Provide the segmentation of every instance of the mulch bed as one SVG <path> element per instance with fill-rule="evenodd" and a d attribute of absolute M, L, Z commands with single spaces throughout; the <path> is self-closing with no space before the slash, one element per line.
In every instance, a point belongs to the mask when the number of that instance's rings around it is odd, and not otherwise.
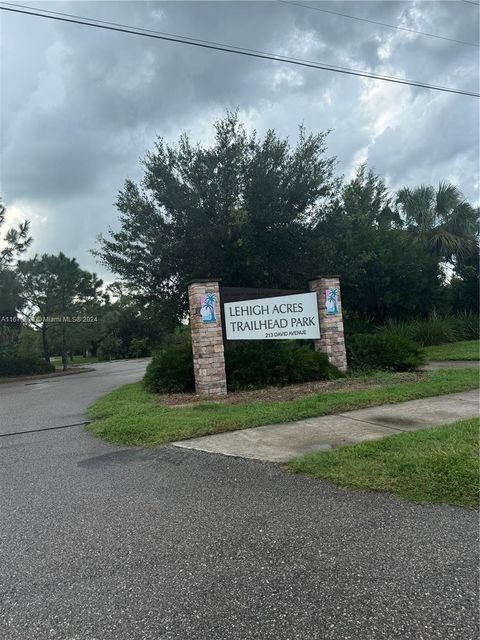
<path fill-rule="evenodd" d="M 420 372 L 399 373 L 381 381 L 377 378 L 355 377 L 324 381 L 318 381 L 280 387 L 270 387 L 254 390 L 229 392 L 227 396 L 208 400 L 193 393 L 176 393 L 159 395 L 159 399 L 162 404 L 173 407 L 184 407 L 203 402 L 223 404 L 237 404 L 253 402 L 283 402 L 293 400 L 305 396 L 333 391 L 356 391 L 383 387 L 395 384 L 413 382 L 424 379 L 428 376 L 428 372 L 418 371 Z"/>

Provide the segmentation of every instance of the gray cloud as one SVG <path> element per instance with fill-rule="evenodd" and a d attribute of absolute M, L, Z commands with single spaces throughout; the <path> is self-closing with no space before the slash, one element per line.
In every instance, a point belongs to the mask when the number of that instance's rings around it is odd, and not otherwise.
<path fill-rule="evenodd" d="M 455 181 L 471 201 L 478 199 L 478 105 L 476 99 L 438 93 L 296 67 L 28 17 L 3 14 L 2 19 L 2 122 L 2 193 L 9 208 L 32 216 L 35 251 L 64 252 L 76 256 L 85 268 L 100 270 L 88 252 L 98 235 L 117 223 L 114 202 L 126 176 L 136 179 L 141 175 L 140 159 L 158 134 L 173 142 L 186 128 L 194 139 L 211 140 L 211 122 L 228 108 L 238 107 L 248 126 L 261 134 L 271 126 L 294 141 L 301 121 L 311 130 L 331 129 L 330 152 L 339 158 L 339 172 L 349 175 L 357 163 L 365 159 L 395 187 L 423 182 Z M 44 8 L 78 14 L 334 64 L 464 88 L 478 90 L 478 49 L 273 2 L 59 2 L 36 4 Z M 477 7 L 459 2 L 363 2 L 323 2 L 317 6 L 463 40 L 478 41 Z"/>

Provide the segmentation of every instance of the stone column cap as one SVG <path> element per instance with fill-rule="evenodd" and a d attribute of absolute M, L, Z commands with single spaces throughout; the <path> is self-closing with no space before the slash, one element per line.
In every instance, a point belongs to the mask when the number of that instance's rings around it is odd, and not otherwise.
<path fill-rule="evenodd" d="M 340 276 L 338 275 L 325 275 L 323 276 L 317 276 L 313 278 L 308 280 L 308 283 L 316 282 L 317 281 L 327 279 L 340 279 Z"/>
<path fill-rule="evenodd" d="M 205 278 L 203 279 L 199 278 L 193 279 L 187 282 L 187 286 L 194 284 L 211 283 L 215 282 L 216 283 L 220 283 L 222 279 L 220 278 L 210 277 L 212 278 Z"/>

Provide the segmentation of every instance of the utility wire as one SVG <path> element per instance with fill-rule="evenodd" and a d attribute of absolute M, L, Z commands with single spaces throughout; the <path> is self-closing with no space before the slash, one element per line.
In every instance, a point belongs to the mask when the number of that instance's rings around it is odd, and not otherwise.
<path fill-rule="evenodd" d="M 465 3 L 477 6 L 480 6 L 480 3 L 478 2 L 477 2 L 470 0 L 461 0 Z"/>
<path fill-rule="evenodd" d="M 440 35 L 420 31 L 405 27 L 403 27 L 369 19 L 351 15 L 336 11 L 308 5 L 298 2 L 290 0 L 277 0 L 280 4 L 290 5 L 312 10 L 329 14 L 340 16 L 351 19 L 389 28 L 408 32 L 420 35 L 448 41 L 464 45 L 476 47 L 480 47 L 480 43 L 474 43 L 455 39 Z M 471 2 L 471 4 L 478 4 L 477 2 Z"/>
<path fill-rule="evenodd" d="M 278 54 L 271 54 L 254 49 L 241 47 L 236 45 L 224 45 L 226 44 L 181 35 L 127 25 L 110 21 L 101 20 L 96 18 L 87 18 L 91 22 L 128 29 L 139 29 L 143 32 L 165 36 L 167 39 L 171 37 L 178 38 L 182 43 L 184 39 L 190 41 L 186 44 L 201 43 L 211 45 L 217 45 L 227 48 L 230 46 L 235 49 L 234 53 L 241 51 L 258 54 L 275 56 L 275 60 L 279 59 Z M 33 11 L 39 11 L 46 14 L 49 14 L 83 20 L 81 16 L 39 8 L 11 2 L 3 2 L 3 4 L 24 9 L 29 9 Z M 295 63 L 300 62 L 310 65 L 316 65 L 321 63 L 300 58 L 294 58 L 287 56 L 281 56 L 282 60 Z M 364 73 L 358 70 L 340 66 L 328 64 L 327 66 L 334 70 L 348 71 Z M 403 81 L 403 79 L 383 74 L 378 76 L 382 79 L 387 79 Z M 434 86 L 447 90 L 451 88 L 438 85 Z"/>
<path fill-rule="evenodd" d="M 132 26 L 97 21 L 79 16 L 73 16 L 67 17 L 49 12 L 27 11 L 9 6 L 0 6 L 0 10 L 58 21 L 92 27 L 100 29 L 151 38 L 165 41 L 185 44 L 211 50 L 221 51 L 256 58 L 276 61 L 304 67 L 335 72 L 350 75 L 380 80 L 410 86 L 474 97 L 480 97 L 479 93 L 417 81 L 383 75 L 327 64 L 293 58 L 250 49 L 232 46 L 210 41 L 193 39 L 182 36 L 147 30 L 139 30 Z"/>

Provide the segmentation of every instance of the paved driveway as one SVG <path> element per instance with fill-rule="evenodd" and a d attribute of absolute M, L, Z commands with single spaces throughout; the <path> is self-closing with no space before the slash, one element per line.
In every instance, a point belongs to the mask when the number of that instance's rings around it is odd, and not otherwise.
<path fill-rule="evenodd" d="M 0 438 L 0 637 L 4 640 L 201 640 L 434 639 L 472 640 L 477 637 L 477 513 L 447 506 L 420 506 L 404 503 L 391 496 L 347 491 L 310 479 L 282 474 L 274 465 L 170 447 L 147 450 L 113 448 L 91 437 L 81 426 Z M 90 389 L 72 391 L 88 374 L 61 380 L 61 390 L 72 399 L 68 419 L 80 417 L 88 395 L 115 384 L 107 368 Z M 3 417 L 6 428 L 36 423 L 32 402 L 46 394 L 25 392 L 10 425 Z M 45 424 L 47 404 L 40 400 L 38 424 Z"/>

